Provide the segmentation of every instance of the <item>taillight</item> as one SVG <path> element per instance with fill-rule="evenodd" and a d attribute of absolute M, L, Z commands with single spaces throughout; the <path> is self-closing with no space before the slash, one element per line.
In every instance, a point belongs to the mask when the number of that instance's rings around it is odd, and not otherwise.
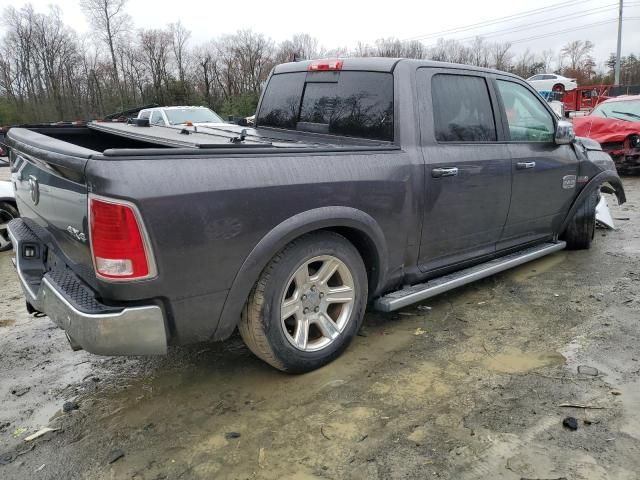
<path fill-rule="evenodd" d="M 148 278 L 156 275 L 151 253 L 144 234 L 141 220 L 134 206 L 127 202 L 90 196 L 89 203 L 90 238 L 93 259 L 97 275 L 110 280 L 127 280 Z"/>
<path fill-rule="evenodd" d="M 343 64 L 343 60 L 337 59 L 324 59 L 313 61 L 308 67 L 308 71 L 329 71 L 342 70 Z"/>

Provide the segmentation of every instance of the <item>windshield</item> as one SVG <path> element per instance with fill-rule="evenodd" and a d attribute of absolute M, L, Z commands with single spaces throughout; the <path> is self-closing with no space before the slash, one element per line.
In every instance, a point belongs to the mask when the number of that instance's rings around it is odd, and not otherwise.
<path fill-rule="evenodd" d="M 640 121 L 640 100 L 630 100 L 628 101 L 619 101 L 602 103 L 595 108 L 590 115 L 627 121 Z"/>
<path fill-rule="evenodd" d="M 171 125 L 179 125 L 187 122 L 198 123 L 224 123 L 224 121 L 213 111 L 207 108 L 182 108 L 178 109 L 170 109 L 164 110 L 168 120 Z"/>

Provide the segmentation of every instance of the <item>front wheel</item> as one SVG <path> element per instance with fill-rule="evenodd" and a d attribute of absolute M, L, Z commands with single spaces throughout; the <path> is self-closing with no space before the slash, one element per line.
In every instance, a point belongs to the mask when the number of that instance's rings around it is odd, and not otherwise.
<path fill-rule="evenodd" d="M 365 266 L 356 248 L 345 237 L 333 232 L 320 232 L 306 235 L 290 243 L 273 258 L 264 270 L 252 291 L 243 312 L 239 327 L 242 338 L 254 354 L 274 367 L 287 372 L 298 373 L 310 371 L 329 363 L 344 351 L 360 328 L 366 305 L 368 288 Z"/>
<path fill-rule="evenodd" d="M 577 209 L 574 215 L 566 229 L 562 237 L 567 243 L 567 248 L 573 250 L 590 248 L 595 235 L 596 219 L 596 207 L 599 200 L 599 192 L 595 191 L 585 199 L 585 200 Z"/>
<path fill-rule="evenodd" d="M 16 208 L 11 204 L 7 202 L 0 202 L 0 252 L 6 251 L 11 249 L 12 245 L 9 236 L 7 227 L 9 222 L 14 218 L 18 218 L 19 214 Z"/>

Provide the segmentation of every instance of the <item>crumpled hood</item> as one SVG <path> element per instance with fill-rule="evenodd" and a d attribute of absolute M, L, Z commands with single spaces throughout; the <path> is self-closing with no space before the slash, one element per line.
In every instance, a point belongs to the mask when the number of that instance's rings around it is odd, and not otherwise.
<path fill-rule="evenodd" d="M 623 142 L 630 134 L 640 134 L 640 122 L 633 122 L 589 115 L 584 117 L 577 117 L 573 119 L 574 130 L 576 135 L 593 139 L 600 143 L 615 142 Z"/>

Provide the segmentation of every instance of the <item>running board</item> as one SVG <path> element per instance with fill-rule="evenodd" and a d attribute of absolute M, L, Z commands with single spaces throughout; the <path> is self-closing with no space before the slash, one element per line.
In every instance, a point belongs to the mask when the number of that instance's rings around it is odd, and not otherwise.
<path fill-rule="evenodd" d="M 433 279 L 425 283 L 415 285 L 389 293 L 375 301 L 374 308 L 379 311 L 390 312 L 429 298 L 458 287 L 509 269 L 561 250 L 566 247 L 566 242 L 560 241 L 556 243 L 547 243 L 516 252 L 475 266 Z"/>

